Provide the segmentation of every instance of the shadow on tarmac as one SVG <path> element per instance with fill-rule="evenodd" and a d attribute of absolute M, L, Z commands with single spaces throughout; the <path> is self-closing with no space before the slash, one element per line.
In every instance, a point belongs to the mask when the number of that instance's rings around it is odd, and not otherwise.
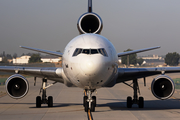
<path fill-rule="evenodd" d="M 59 103 L 55 103 L 54 102 L 53 107 L 50 108 L 54 108 L 61 107 L 74 106 L 80 106 L 78 105 L 84 106 L 82 104 L 70 103 L 61 103 L 63 104 Z M 1 102 L 0 104 L 12 105 L 10 104 L 15 105 L 33 105 L 33 107 L 28 107 L 31 108 L 36 108 L 36 104 L 34 103 L 9 103 Z M 41 108 L 49 108 L 48 105 L 49 104 L 42 104 Z"/>
<path fill-rule="evenodd" d="M 81 105 L 82 107 L 82 104 L 70 103 L 61 103 L 63 104 L 59 103 L 55 103 L 54 102 L 53 107 L 50 108 L 54 108 L 61 107 L 73 106 L 77 106 Z M 41 108 L 49 108 L 47 104 L 42 104 Z M 36 108 L 36 106 L 32 107 L 28 107 L 31 108 Z M 34 102 L 34 104 L 35 104 L 35 103 Z"/>
<path fill-rule="evenodd" d="M 122 100 L 120 99 L 101 99 L 99 100 L 113 101 L 117 101 L 115 102 L 111 102 L 103 104 L 101 104 L 97 103 L 97 108 L 103 108 L 108 107 L 111 109 L 109 110 L 101 109 L 100 111 L 100 109 L 97 111 L 95 112 L 104 112 L 116 110 L 125 111 L 133 111 L 156 110 L 166 110 L 171 109 L 172 111 L 172 109 L 176 110 L 174 109 L 180 109 L 180 99 L 176 99 L 160 100 L 145 100 L 144 103 L 144 108 L 139 108 L 138 105 L 134 104 L 131 109 L 126 107 L 126 102 L 122 102 Z M 83 105 L 78 103 L 54 103 L 52 109 L 55 108 L 61 107 L 76 106 L 82 106 L 83 109 Z M 31 108 L 36 108 L 36 104 L 34 103 L 11 103 L 3 102 L 3 103 L 1 102 L 0 104 L 4 104 L 23 105 L 23 104 L 26 105 L 28 104 L 34 106 L 32 107 L 28 107 Z M 42 104 L 42 107 L 40 108 L 49 108 L 47 104 Z M 123 101 L 125 101 L 124 98 Z M 118 101 L 120 102 L 117 102 Z"/>
<path fill-rule="evenodd" d="M 126 106 L 126 102 L 118 102 L 116 101 L 120 101 L 121 100 L 115 99 L 105 99 L 103 100 L 108 100 L 115 101 L 117 102 L 115 102 L 112 102 L 104 104 L 97 104 L 97 107 L 102 108 L 100 107 L 104 108 L 102 107 L 108 107 L 112 110 L 95 111 L 98 112 L 105 112 L 114 110 L 129 111 L 140 111 L 144 110 L 142 111 L 147 110 L 147 111 L 150 110 L 161 110 L 180 109 L 180 99 L 176 99 L 160 100 L 145 100 L 144 103 L 144 108 L 139 108 L 137 104 L 132 105 L 132 108 L 127 108 Z"/>

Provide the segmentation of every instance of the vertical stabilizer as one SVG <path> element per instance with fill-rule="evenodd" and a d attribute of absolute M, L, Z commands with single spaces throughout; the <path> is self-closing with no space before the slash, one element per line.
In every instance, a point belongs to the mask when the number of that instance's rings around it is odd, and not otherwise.
<path fill-rule="evenodd" d="M 92 0 L 88 0 L 88 12 L 91 13 L 92 11 Z"/>

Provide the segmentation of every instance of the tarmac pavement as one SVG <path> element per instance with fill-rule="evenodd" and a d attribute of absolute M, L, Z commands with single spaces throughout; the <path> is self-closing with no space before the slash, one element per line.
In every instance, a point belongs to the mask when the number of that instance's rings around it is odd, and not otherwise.
<path fill-rule="evenodd" d="M 36 108 L 35 102 L 36 98 L 39 94 L 41 85 L 41 79 L 37 79 L 37 83 L 35 87 L 33 78 L 28 78 L 30 89 L 28 93 L 24 98 L 16 100 L 12 98 L 5 94 L 5 90 L 4 86 L 0 86 L 0 120 L 12 120 L 10 119 L 17 120 L 49 120 L 53 119 L 54 120 L 88 120 L 88 113 L 84 112 L 84 108 L 82 104 L 83 102 L 83 90 L 79 88 L 69 88 L 62 84 L 58 83 L 47 89 L 47 96 L 53 96 L 54 106 L 55 107 L 49 108 L 44 103 L 41 108 Z M 151 92 L 150 88 L 150 84 L 154 77 L 148 77 L 147 80 L 147 85 L 145 88 L 144 85 L 143 80 L 139 80 L 139 83 L 141 95 L 139 96 L 143 96 L 145 100 L 144 107 L 140 109 L 136 104 L 131 108 L 126 108 L 126 100 L 127 96 L 133 96 L 133 90 L 129 87 L 124 84 L 118 84 L 111 88 L 102 88 L 97 90 L 97 95 L 95 92 L 94 94 L 97 98 L 97 106 L 95 112 L 92 112 L 92 119 L 95 120 L 156 120 L 154 119 L 163 120 L 180 120 L 180 90 L 176 90 L 174 95 L 170 99 L 166 100 L 159 100 L 154 97 Z M 178 76 L 178 74 L 174 74 L 174 76 Z"/>

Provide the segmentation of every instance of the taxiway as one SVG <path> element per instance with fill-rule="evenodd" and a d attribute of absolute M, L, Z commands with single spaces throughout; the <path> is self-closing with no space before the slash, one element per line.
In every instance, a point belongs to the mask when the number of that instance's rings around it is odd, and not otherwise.
<path fill-rule="evenodd" d="M 54 107 L 48 109 L 47 105 L 44 105 L 40 108 L 36 108 L 35 102 L 36 98 L 39 94 L 41 85 L 41 79 L 37 79 L 37 83 L 35 87 L 33 78 L 28 78 L 29 83 L 30 87 L 29 93 L 24 98 L 17 100 L 11 98 L 7 95 L 4 94 L 5 90 L 4 86 L 0 86 L 0 119 L 3 120 L 9 119 L 8 120 L 14 119 L 12 120 L 51 120 L 49 119 L 58 120 L 88 120 L 88 113 L 84 112 L 84 108 L 82 104 L 83 102 L 83 90 L 78 88 L 69 88 L 62 84 L 58 83 L 51 87 L 47 89 L 47 95 L 53 96 Z M 96 112 L 92 112 L 92 119 L 97 120 L 139 120 L 157 120 L 155 119 L 162 120 L 176 120 L 180 119 L 180 90 L 176 90 L 174 95 L 170 99 L 166 100 L 159 100 L 154 97 L 151 92 L 150 87 L 151 80 L 155 77 L 148 77 L 147 80 L 147 85 L 145 88 L 144 85 L 143 80 L 139 80 L 140 91 L 145 100 L 144 108 L 140 109 L 136 104 L 131 108 L 126 108 L 126 100 L 127 96 L 133 96 L 133 89 L 123 84 L 118 84 L 111 88 L 102 88 L 97 90 L 97 94 L 95 93 L 93 94 L 97 96 L 97 103 Z M 180 77 L 180 75 L 176 74 L 172 74 L 171 77 Z"/>

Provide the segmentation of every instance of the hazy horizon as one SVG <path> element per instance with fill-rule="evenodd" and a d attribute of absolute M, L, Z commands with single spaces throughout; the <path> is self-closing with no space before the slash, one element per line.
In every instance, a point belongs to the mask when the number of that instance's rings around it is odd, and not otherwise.
<path fill-rule="evenodd" d="M 138 54 L 138 56 L 143 55 L 143 56 L 153 54 L 160 55 L 164 55 L 170 52 L 176 52 L 180 53 L 180 39 L 179 41 L 180 35 L 180 13 L 179 0 L 171 0 L 173 1 L 165 0 L 151 0 L 147 1 L 141 0 L 110 0 L 106 1 L 102 0 L 93 0 L 93 11 L 102 17 L 103 23 L 103 29 L 101 35 L 109 39 L 115 47 L 118 53 L 128 49 L 133 49 L 133 50 L 157 46 L 161 46 L 161 48 L 156 50 L 151 51 Z M 6 54 L 12 54 L 17 53 L 19 57 L 23 53 L 31 53 L 34 51 L 30 51 L 19 48 L 20 45 L 49 50 L 55 51 L 59 50 L 62 52 L 70 40 L 79 35 L 77 28 L 77 21 L 80 16 L 87 11 L 87 6 L 88 0 L 33 0 L 29 1 L 19 0 L 2 0 L 0 3 L 0 42 L 1 40 L 0 49 L 0 53 L 6 52 Z"/>

